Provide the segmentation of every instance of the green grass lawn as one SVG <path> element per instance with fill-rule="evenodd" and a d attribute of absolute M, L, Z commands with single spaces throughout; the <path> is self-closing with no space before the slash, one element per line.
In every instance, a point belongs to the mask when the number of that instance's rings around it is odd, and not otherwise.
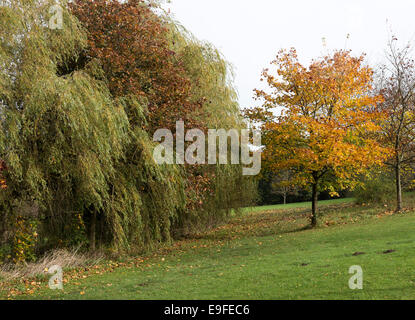
<path fill-rule="evenodd" d="M 298 203 L 291 203 L 284 205 L 283 204 L 266 206 L 261 206 L 250 208 L 245 208 L 244 211 L 247 212 L 256 212 L 263 211 L 278 210 L 282 210 L 300 208 L 311 208 L 312 204 L 311 202 L 302 202 Z M 321 201 L 319 202 L 319 206 L 335 205 L 336 204 L 350 203 L 354 202 L 354 198 L 345 198 L 341 199 L 329 200 Z"/>
<path fill-rule="evenodd" d="M 323 204 L 320 228 L 313 230 L 306 229 L 309 209 L 303 205 L 257 209 L 233 219 L 215 230 L 176 243 L 161 250 L 152 256 L 119 262 L 109 262 L 105 266 L 65 272 L 64 291 L 47 290 L 45 281 L 35 293 L 11 296 L 15 299 L 207 299 L 359 299 L 415 299 L 415 213 L 409 211 L 403 214 L 390 215 L 385 205 L 373 206 L 358 206 L 349 201 L 336 201 Z M 362 266 L 364 273 L 364 289 L 355 291 L 349 289 L 349 268 L 354 265 Z M 31 288 L 21 283 L 16 285 L 27 291 Z"/>

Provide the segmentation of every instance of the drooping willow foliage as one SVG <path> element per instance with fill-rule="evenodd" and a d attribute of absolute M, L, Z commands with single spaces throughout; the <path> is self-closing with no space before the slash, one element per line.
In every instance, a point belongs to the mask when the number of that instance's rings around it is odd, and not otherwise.
<path fill-rule="evenodd" d="M 95 249 L 97 243 L 118 253 L 144 249 L 157 243 L 171 241 L 172 236 L 211 226 L 250 201 L 254 182 L 242 176 L 240 166 L 200 166 L 191 168 L 174 165 L 157 165 L 153 158 L 154 145 L 147 121 L 151 116 L 151 97 L 126 89 L 116 95 L 111 89 L 108 69 L 101 59 L 88 54 L 92 42 L 87 30 L 62 0 L 64 29 L 48 29 L 51 7 L 56 1 L 14 0 L 3 2 L 0 8 L 0 114 L 1 118 L 0 159 L 6 164 L 1 176 L 6 180 L 7 188 L 0 190 L 0 204 L 1 258 L 12 259 L 17 262 L 34 257 L 36 253 L 59 246 L 81 245 Z M 228 65 L 220 54 L 209 44 L 200 43 L 174 22 L 159 16 L 160 23 L 169 26 L 166 35 L 171 50 L 175 51 L 188 80 L 192 83 L 188 99 L 198 103 L 199 109 L 193 117 L 206 128 L 244 128 L 235 92 L 232 86 Z"/>
<path fill-rule="evenodd" d="M 178 22 L 169 20 L 172 40 L 175 50 L 184 64 L 190 78 L 197 85 L 193 87 L 192 95 L 195 100 L 204 100 L 204 110 L 201 121 L 210 129 L 223 129 L 227 130 L 234 129 L 246 129 L 246 125 L 243 121 L 240 112 L 237 93 L 233 86 L 233 75 L 231 67 L 218 50 L 208 43 L 201 42 L 185 29 Z M 189 230 L 212 226 L 218 221 L 228 216 L 233 210 L 251 204 L 256 188 L 254 179 L 242 176 L 242 166 L 228 165 L 219 165 L 212 167 L 201 167 L 192 168 L 200 174 L 207 177 L 209 183 L 201 197 L 192 195 L 202 203 L 197 210 L 193 210 L 186 215 L 181 216 L 178 225 L 179 230 Z"/>

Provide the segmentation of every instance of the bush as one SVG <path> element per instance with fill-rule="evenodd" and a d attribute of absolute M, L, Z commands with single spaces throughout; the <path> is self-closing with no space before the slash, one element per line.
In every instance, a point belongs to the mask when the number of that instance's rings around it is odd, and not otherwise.
<path fill-rule="evenodd" d="M 362 185 L 357 188 L 354 192 L 354 196 L 358 204 L 369 203 L 383 203 L 391 199 L 395 193 L 395 188 L 393 179 L 390 175 L 383 173 L 378 173 L 363 179 Z"/>

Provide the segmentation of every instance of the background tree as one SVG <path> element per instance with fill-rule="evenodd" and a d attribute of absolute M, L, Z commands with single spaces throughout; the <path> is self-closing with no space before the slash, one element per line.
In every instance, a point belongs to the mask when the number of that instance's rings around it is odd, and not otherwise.
<path fill-rule="evenodd" d="M 177 120 L 182 119 L 189 128 L 203 128 L 203 122 L 196 122 L 195 112 L 201 112 L 202 97 L 198 100 L 191 96 L 192 86 L 197 84 L 190 82 L 182 57 L 177 52 L 169 21 L 154 12 L 157 7 L 157 1 L 134 0 L 123 1 L 113 0 L 75 0 L 70 5 L 71 11 L 79 20 L 88 33 L 88 47 L 84 54 L 84 60 L 98 59 L 102 65 L 111 93 L 116 97 L 130 95 L 144 98 L 147 103 L 147 128 L 150 134 L 161 128 L 174 129 Z"/>
<path fill-rule="evenodd" d="M 263 106 L 246 112 L 250 119 L 260 123 L 265 147 L 263 154 L 264 165 L 275 172 L 290 169 L 296 172 L 292 182 L 299 185 L 310 185 L 312 190 L 312 209 L 311 226 L 317 226 L 317 205 L 319 192 L 326 189 L 336 196 L 338 190 L 343 190 L 347 187 L 353 188 L 358 182 L 358 176 L 371 166 L 383 162 L 386 152 L 372 136 L 379 128 L 378 123 L 382 116 L 376 107 L 382 97 L 370 95 L 373 72 L 369 67 L 363 65 L 363 57 L 352 57 L 349 51 L 337 51 L 333 54 L 313 61 L 309 67 L 305 67 L 299 63 L 295 48 L 288 51 L 281 51 L 273 63 L 276 67 L 277 76 L 272 75 L 267 69 L 262 74 L 271 90 L 271 94 L 261 90 L 256 90 L 257 97 L 264 100 Z M 277 114 L 282 107 L 281 115 Z"/>
<path fill-rule="evenodd" d="M 384 98 L 384 102 L 380 104 L 380 108 L 388 115 L 382 125 L 381 138 L 382 143 L 392 151 L 386 163 L 395 171 L 396 194 L 396 210 L 401 211 L 403 206 L 402 201 L 402 170 L 408 170 L 411 163 L 415 158 L 415 66 L 414 61 L 411 56 L 412 50 L 410 44 L 403 48 L 398 48 L 397 40 L 394 36 L 388 43 L 387 59 L 387 63 L 380 67 L 377 88 L 378 93 L 382 94 Z"/>
<path fill-rule="evenodd" d="M 287 169 L 288 170 L 283 170 L 279 172 L 274 176 L 272 186 L 273 192 L 282 196 L 284 205 L 287 204 L 287 200 L 288 196 L 292 195 L 296 195 L 298 192 L 298 187 L 294 184 L 293 183 L 293 179 L 295 175 L 291 170 Z"/>

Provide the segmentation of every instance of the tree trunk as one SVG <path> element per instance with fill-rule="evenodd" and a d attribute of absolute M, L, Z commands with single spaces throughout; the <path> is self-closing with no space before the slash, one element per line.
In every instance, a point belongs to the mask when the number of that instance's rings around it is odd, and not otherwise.
<path fill-rule="evenodd" d="M 318 183 L 314 183 L 312 187 L 312 214 L 311 225 L 313 228 L 317 226 L 317 213 L 318 195 Z"/>
<path fill-rule="evenodd" d="M 397 158 L 397 163 L 395 168 L 396 172 L 396 183 L 397 201 L 397 206 L 396 211 L 399 212 L 402 210 L 402 192 L 401 173 L 401 165 L 399 159 L 399 155 Z"/>
<path fill-rule="evenodd" d="M 90 249 L 91 251 L 95 251 L 96 249 L 96 214 L 95 209 L 92 213 L 91 217 L 90 230 Z"/>
<path fill-rule="evenodd" d="M 287 203 L 287 196 L 286 192 L 283 196 L 284 204 L 285 206 Z"/>

